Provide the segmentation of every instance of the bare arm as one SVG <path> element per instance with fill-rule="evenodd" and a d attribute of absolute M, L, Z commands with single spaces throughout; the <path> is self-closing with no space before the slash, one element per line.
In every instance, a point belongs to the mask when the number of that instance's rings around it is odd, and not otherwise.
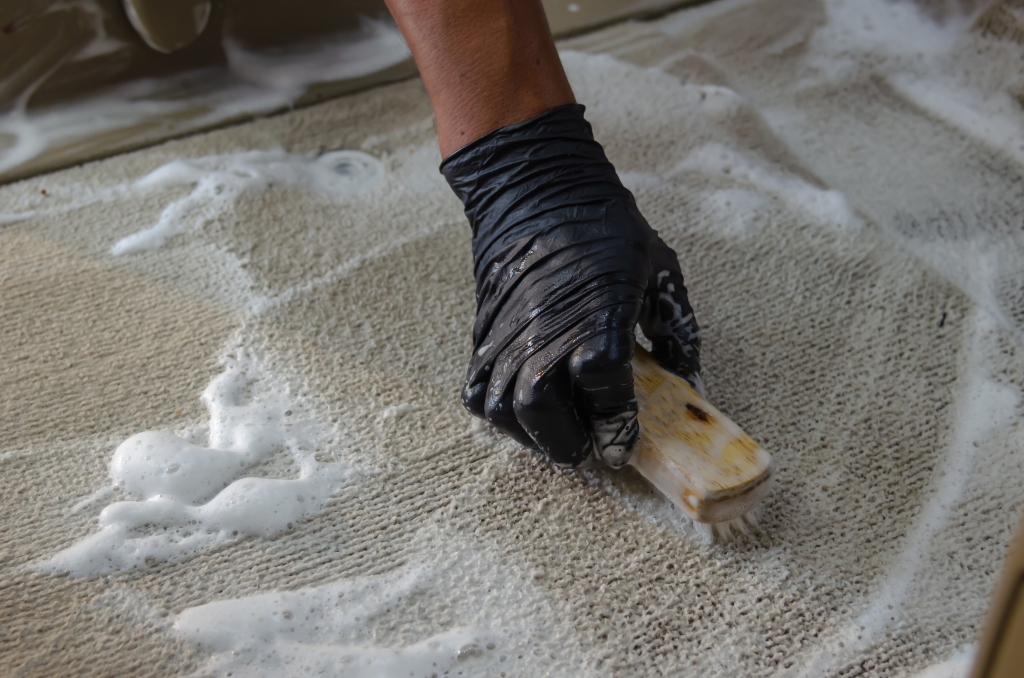
<path fill-rule="evenodd" d="M 532 118 L 555 107 L 576 102 L 558 56 L 540 0 L 385 0 L 414 56 L 434 108 L 441 153 L 443 157 L 497 128 Z"/>

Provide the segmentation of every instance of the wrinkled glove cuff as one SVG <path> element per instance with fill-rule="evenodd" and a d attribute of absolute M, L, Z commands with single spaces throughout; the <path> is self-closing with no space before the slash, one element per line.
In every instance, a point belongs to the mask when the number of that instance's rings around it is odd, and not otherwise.
<path fill-rule="evenodd" d="M 456 151 L 442 162 L 439 169 L 463 204 L 472 229 L 475 272 L 478 281 L 485 277 L 481 268 L 515 241 L 591 216 L 586 207 L 599 208 L 612 205 L 621 200 L 635 208 L 633 197 L 623 186 L 600 144 L 594 139 L 591 126 L 584 118 L 585 107 L 580 104 L 568 104 L 550 110 L 534 118 L 495 130 Z"/>

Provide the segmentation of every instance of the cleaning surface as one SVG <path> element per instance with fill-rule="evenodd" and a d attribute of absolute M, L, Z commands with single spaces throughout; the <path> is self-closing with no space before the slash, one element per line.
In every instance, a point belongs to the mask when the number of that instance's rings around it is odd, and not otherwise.
<path fill-rule="evenodd" d="M 0 286 L 0 366 L 0 520 L 6 529 L 0 564 L 0 658 L 19 675 L 246 675 L 293 660 L 351 657 L 400 668 L 413 655 L 466 675 L 963 676 L 1010 536 L 1024 506 L 1022 173 L 1019 99 L 1024 50 L 1007 27 L 1018 7 L 963 13 L 913 3 L 725 0 L 648 22 L 625 23 L 560 43 L 562 61 L 597 136 L 652 227 L 678 252 L 703 335 L 701 360 L 708 399 L 774 456 L 778 472 L 754 533 L 711 544 L 632 469 L 564 472 L 465 414 L 459 400 L 474 311 L 470 234 L 460 205 L 443 181 L 427 94 L 415 80 L 0 187 Z M 251 530 L 225 534 L 211 504 L 258 481 L 288 488 L 284 525 L 245 511 Z M 295 180 L 205 181 L 238 159 L 280 156 Z M 70 559 L 113 527 L 126 530 L 110 553 L 127 553 L 123 567 L 79 567 Z M 156 226 L 176 203 L 194 215 L 153 247 L 111 252 L 118 242 Z M 353 189 L 322 191 L 312 167 L 337 151 L 365 161 L 336 176 Z M 129 514 L 156 497 L 210 513 L 195 524 L 170 512 L 144 525 Z M 229 463 L 199 484 L 174 484 L 202 447 Z M 262 449 L 243 435 L 214 434 L 220 417 L 226 429 L 273 431 L 276 443 Z M 190 167 L 180 180 L 138 185 L 163 167 Z M 325 493 L 296 489 L 326 468 Z M 151 459 L 117 461 L 141 440 Z"/>

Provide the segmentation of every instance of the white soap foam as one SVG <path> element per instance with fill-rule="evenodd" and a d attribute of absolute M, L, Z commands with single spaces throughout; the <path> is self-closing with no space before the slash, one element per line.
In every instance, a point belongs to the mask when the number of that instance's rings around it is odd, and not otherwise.
<path fill-rule="evenodd" d="M 1019 102 L 1005 91 L 986 92 L 961 81 L 955 59 L 960 42 L 968 32 L 977 15 L 961 11 L 954 5 L 949 5 L 941 23 L 929 17 L 913 2 L 893 2 L 885 0 L 830 0 L 825 3 L 828 21 L 813 34 L 806 62 L 818 75 L 805 81 L 805 85 L 838 82 L 858 73 L 867 64 L 891 86 L 914 104 L 972 136 L 1024 163 L 1024 113 Z"/>
<path fill-rule="evenodd" d="M 931 666 L 916 674 L 911 678 L 969 678 L 973 665 L 976 649 L 973 645 L 960 650 L 947 660 Z"/>
<path fill-rule="evenodd" d="M 6 145 L 0 149 L 0 172 L 9 171 L 41 155 L 49 149 L 64 146 L 108 131 L 131 128 L 157 119 L 199 111 L 182 128 L 199 129 L 249 113 L 253 114 L 269 111 L 284 105 L 280 94 L 245 84 L 232 85 L 221 75 L 209 69 L 160 80 L 142 79 L 116 87 L 94 96 L 69 104 L 28 111 L 25 106 L 39 83 L 22 93 L 15 107 L 0 118 L 0 139 L 6 138 Z M 211 89 L 188 99 L 166 97 L 169 92 L 194 90 L 201 83 L 208 83 Z"/>
<path fill-rule="evenodd" d="M 737 236 L 748 234 L 752 229 L 752 225 L 758 222 L 772 207 L 771 201 L 756 191 L 738 188 L 727 188 L 712 191 L 702 195 L 702 201 L 709 214 L 707 222 L 723 234 Z"/>
<path fill-rule="evenodd" d="M 81 10 L 94 33 L 94 37 L 72 57 L 71 61 L 81 61 L 119 51 L 127 47 L 128 43 L 109 36 L 105 25 L 106 13 L 96 0 L 63 0 L 50 4 L 46 9 L 46 13 L 71 9 Z"/>
<path fill-rule="evenodd" d="M 210 156 L 167 163 L 136 182 L 134 186 L 142 191 L 182 186 L 193 186 L 191 194 L 173 202 L 164 209 L 157 223 L 151 227 L 121 239 L 111 247 L 111 253 L 117 255 L 160 247 L 170 237 L 213 221 L 230 212 L 239 196 L 246 192 L 264 190 L 274 185 L 307 187 L 331 197 L 351 195 L 372 190 L 383 180 L 384 170 L 379 161 L 370 155 L 356 151 L 334 151 L 315 157 L 292 154 L 279 149 Z"/>
<path fill-rule="evenodd" d="M 891 85 L 913 103 L 971 136 L 1010 156 L 1018 162 L 1024 165 L 1024 112 L 1020 103 L 1006 92 L 997 92 L 987 95 L 976 89 L 950 82 L 948 78 L 922 77 L 906 72 L 892 74 L 886 79 Z"/>
<path fill-rule="evenodd" d="M 797 176 L 769 168 L 746 155 L 717 142 L 711 142 L 695 150 L 675 167 L 668 176 L 689 172 L 726 176 L 737 182 L 750 185 L 759 193 L 767 193 L 794 212 L 810 217 L 815 223 L 842 230 L 859 229 L 864 225 L 841 192 L 813 186 Z M 733 194 L 740 208 L 756 209 L 756 196 L 748 192 L 741 194 Z M 721 196 L 720 200 L 730 200 L 730 196 Z"/>
<path fill-rule="evenodd" d="M 262 52 L 247 51 L 227 37 L 224 46 L 232 71 L 212 68 L 202 69 L 160 79 L 139 79 L 72 103 L 28 111 L 29 99 L 51 73 L 46 73 L 21 93 L 11 110 L 0 118 L 0 173 L 14 169 L 53 148 L 69 145 L 107 131 L 140 128 L 159 120 L 175 119 L 178 132 L 202 129 L 242 117 L 268 113 L 289 106 L 314 83 L 369 75 L 406 60 L 410 56 L 397 28 L 387 21 L 364 19 L 359 31 L 312 44 Z M 118 48 L 104 33 L 101 12 L 93 0 L 78 0 L 83 8 L 95 7 L 100 14 L 92 13 L 96 38 L 74 58 L 97 56 Z M 181 97 L 180 92 L 191 92 L 189 97 Z"/>
<path fill-rule="evenodd" d="M 286 93 L 293 98 L 298 97 L 310 84 L 355 78 L 383 70 L 411 58 L 411 54 L 396 26 L 389 22 L 360 17 L 360 28 L 357 32 L 299 45 L 261 50 L 249 50 L 226 34 L 223 45 L 228 64 L 233 72 L 247 82 Z"/>
<path fill-rule="evenodd" d="M 641 194 L 647 191 L 664 185 L 664 179 L 658 174 L 646 172 L 630 170 L 618 170 L 617 173 L 619 178 L 623 185 L 635 195 Z"/>
<path fill-rule="evenodd" d="M 286 675 L 462 676 L 545 675 L 602 676 L 610 673 L 602 659 L 592 657 L 573 628 L 564 624 L 563 612 L 543 581 L 553 575 L 536 568 L 524 568 L 518 560 L 507 561 L 497 544 L 473 542 L 462 527 L 451 526 L 457 519 L 438 513 L 412 536 L 408 545 L 417 561 L 386 574 L 332 581 L 288 592 L 275 592 L 213 602 L 185 610 L 174 619 L 170 630 L 211 654 L 197 675 L 271 676 Z M 475 493 L 471 482 L 460 500 L 466 504 L 488 500 Z"/>
<path fill-rule="evenodd" d="M 333 493 L 351 478 L 350 467 L 333 461 L 330 448 L 337 446 L 338 431 L 311 416 L 287 384 L 275 379 L 251 353 L 240 349 L 224 357 L 225 371 L 212 381 L 201 397 L 210 414 L 209 423 L 180 435 L 167 431 L 149 431 L 132 436 L 119 445 L 109 467 L 114 490 L 130 498 L 107 505 L 98 516 L 101 530 L 34 567 L 45 572 L 66 572 L 76 576 L 115 572 L 150 566 L 160 561 L 178 561 L 220 544 L 251 536 L 268 537 L 286 530 L 322 510 Z M 291 478 L 247 477 L 248 469 L 277 455 L 288 455 L 298 477 Z M 77 512 L 109 496 L 103 490 L 77 504 L 72 510 Z"/>
<path fill-rule="evenodd" d="M 458 627 L 405 646 L 391 647 L 376 645 L 366 632 L 372 620 L 406 604 L 412 596 L 426 592 L 436 584 L 431 570 L 413 566 L 386 575 L 341 581 L 321 586 L 214 602 L 184 610 L 174 620 L 173 631 L 213 655 L 202 671 L 254 678 L 307 675 L 404 677 L 454 674 L 480 675 L 486 664 L 497 665 L 496 645 L 501 636 L 488 630 Z"/>
<path fill-rule="evenodd" d="M 0 213 L 0 226 L 7 225 L 24 221 L 33 217 L 37 214 L 35 211 L 28 211 L 26 212 L 10 214 L 6 213 Z"/>
<path fill-rule="evenodd" d="M 815 30 L 808 49 L 807 62 L 818 74 L 804 83 L 809 86 L 825 82 L 838 82 L 848 77 L 868 63 L 876 68 L 902 70 L 924 67 L 948 55 L 970 27 L 971 17 L 965 14 L 951 14 L 940 23 L 927 16 L 912 2 L 895 2 L 888 0 L 826 0 L 826 22 Z"/>

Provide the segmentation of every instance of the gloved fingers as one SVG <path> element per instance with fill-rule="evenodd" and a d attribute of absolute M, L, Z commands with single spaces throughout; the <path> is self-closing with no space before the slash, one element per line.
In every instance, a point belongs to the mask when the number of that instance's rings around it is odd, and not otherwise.
<path fill-rule="evenodd" d="M 563 360 L 546 369 L 539 360 L 531 359 L 526 362 L 517 375 L 513 403 L 517 419 L 536 444 L 555 464 L 565 467 L 577 467 L 593 455 L 593 443 L 590 435 L 577 413 L 573 402 L 572 385 Z"/>
<path fill-rule="evenodd" d="M 701 333 L 688 297 L 675 252 L 658 238 L 652 260 L 652 276 L 646 292 L 640 324 L 645 335 L 652 343 L 652 355 L 662 366 L 687 380 L 701 395 L 705 395 L 700 373 L 699 351 L 701 340 Z"/>
<path fill-rule="evenodd" d="M 655 358 L 699 387 L 699 331 L 690 309 L 675 253 L 660 240 L 638 210 L 631 194 L 625 189 L 583 115 L 583 107 L 575 104 L 555 108 L 529 120 L 499 128 L 450 155 L 440 168 L 463 204 L 473 230 L 474 273 L 477 283 L 477 317 L 473 333 L 475 344 L 464 401 L 469 409 L 524 442 L 532 440 L 557 463 L 573 466 L 595 456 L 616 467 L 627 461 L 639 437 L 630 363 L 638 320 L 655 344 Z"/>
<path fill-rule="evenodd" d="M 480 418 L 485 418 L 485 403 L 487 392 L 487 381 L 474 381 L 470 380 L 464 385 L 461 396 L 462 402 L 465 408 L 473 415 Z"/>
<path fill-rule="evenodd" d="M 568 368 L 576 393 L 578 406 L 583 417 L 587 420 L 595 442 L 595 452 L 607 465 L 617 468 L 629 461 L 639 439 L 638 408 L 635 396 L 631 363 L 635 339 L 633 329 L 622 329 L 601 334 L 588 339 L 571 353 L 568 360 Z"/>
<path fill-rule="evenodd" d="M 485 381 L 467 382 L 462 393 L 462 401 L 467 410 L 473 415 L 486 420 L 500 430 L 524 445 L 530 447 L 536 447 L 534 442 L 518 422 L 512 404 L 512 395 L 510 391 L 497 397 L 489 398 L 489 384 Z"/>

